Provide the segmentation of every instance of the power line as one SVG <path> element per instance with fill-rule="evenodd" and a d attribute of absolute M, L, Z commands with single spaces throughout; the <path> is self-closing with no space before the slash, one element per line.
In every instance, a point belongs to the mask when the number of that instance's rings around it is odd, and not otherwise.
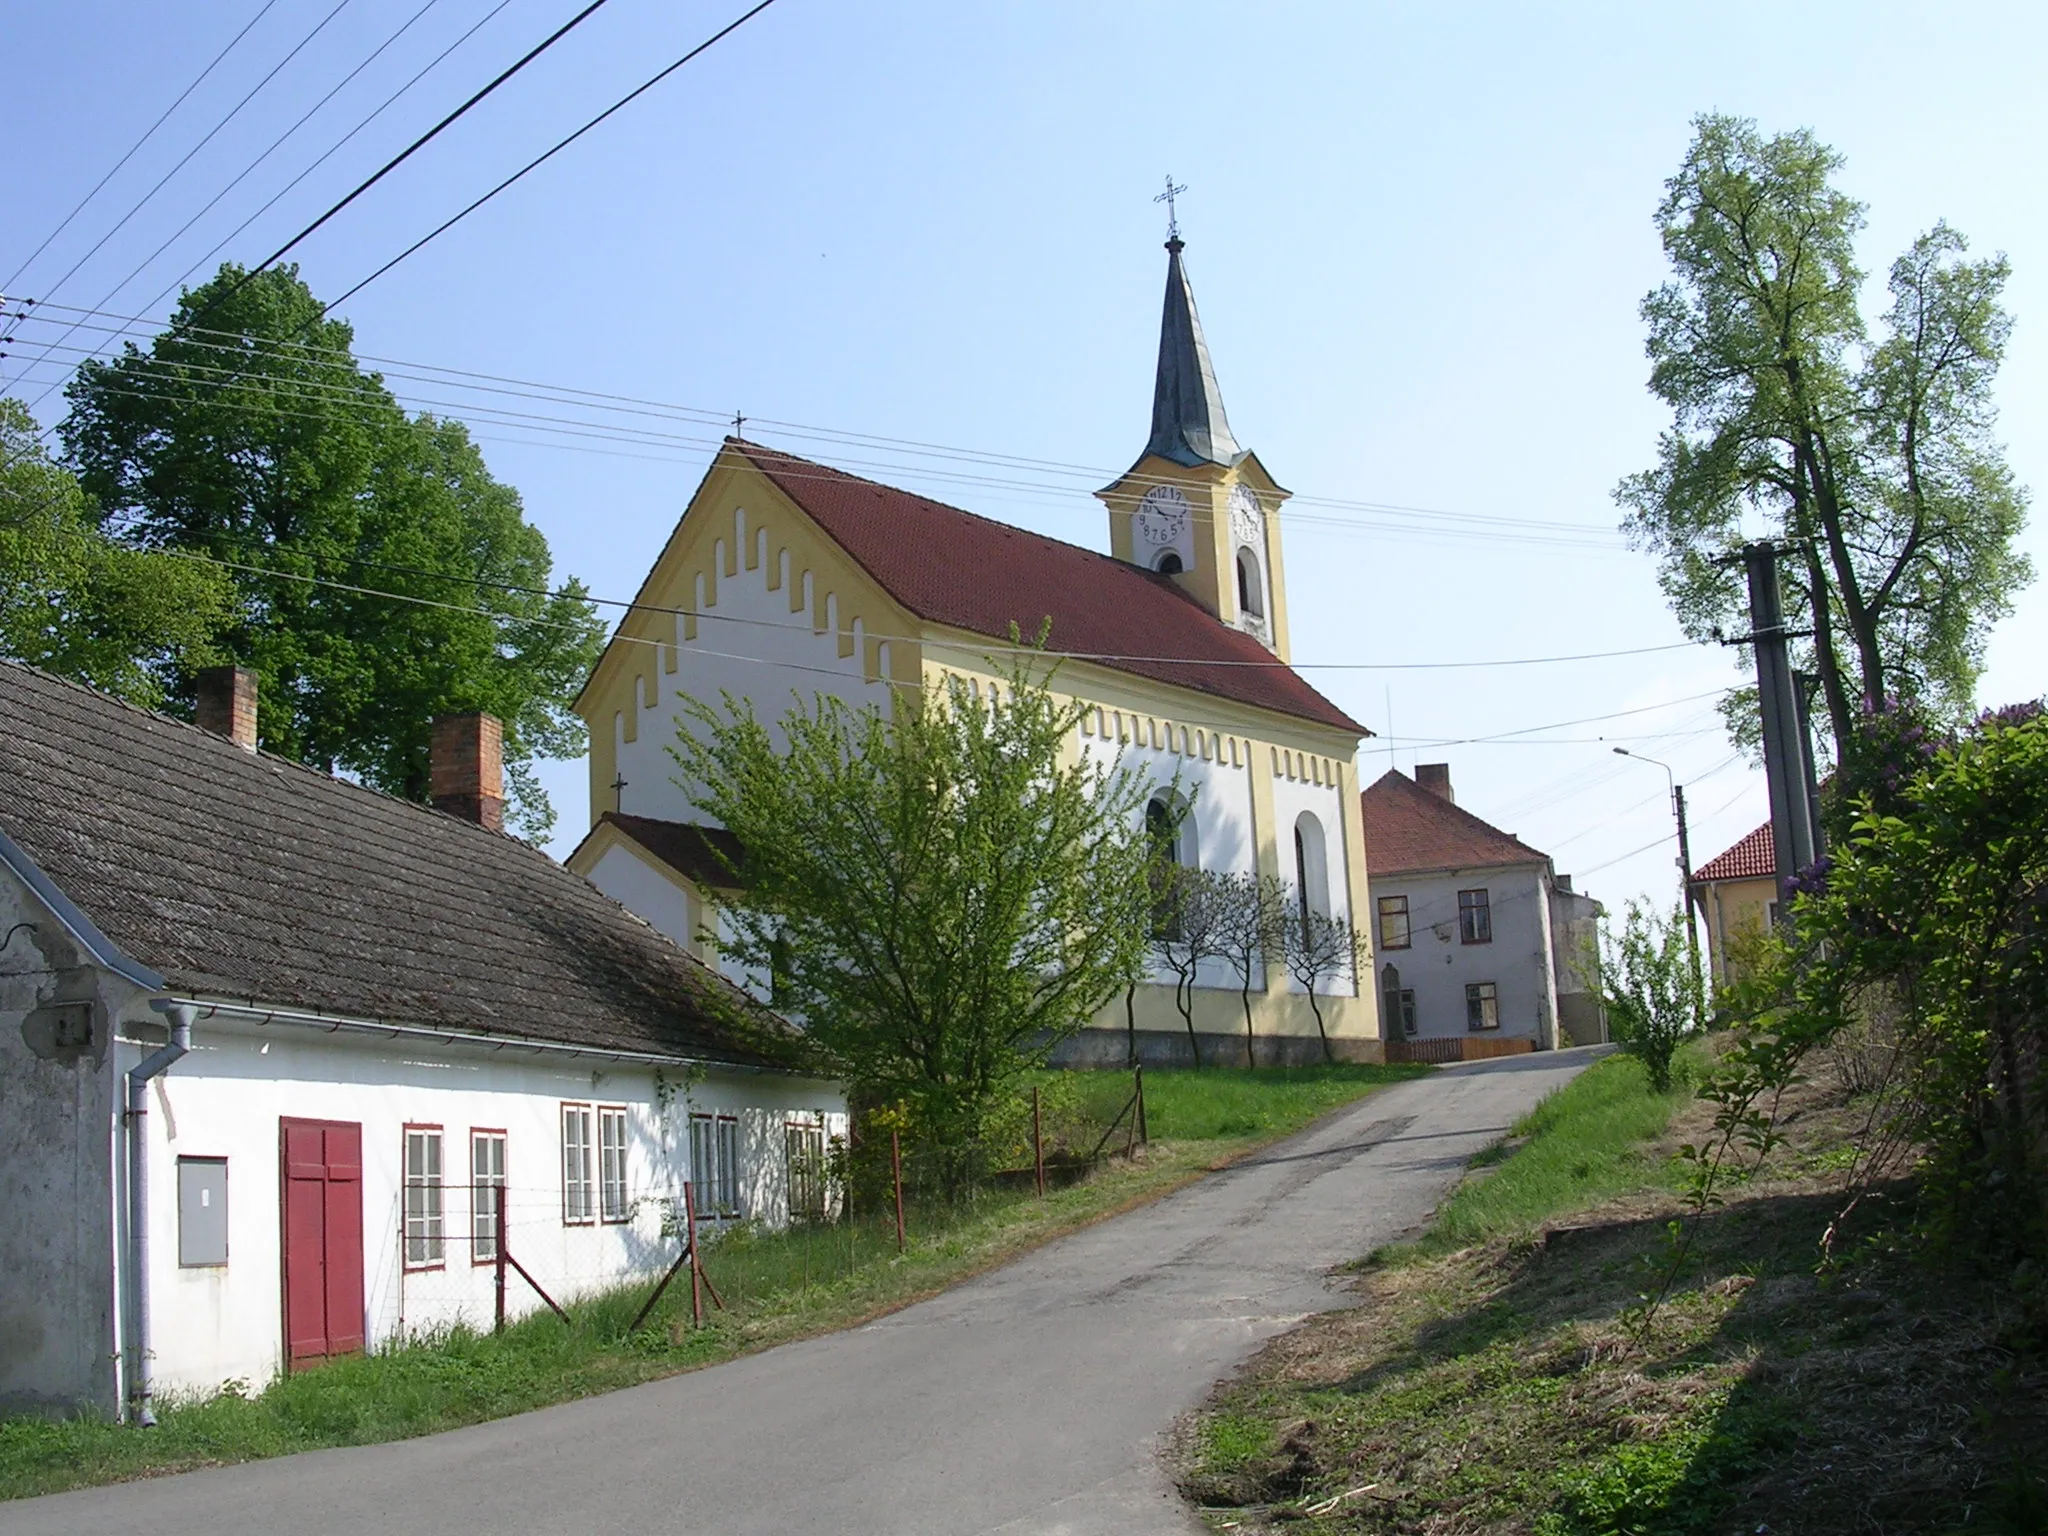
<path fill-rule="evenodd" d="M 461 104 L 263 260 L 215 302 L 224 301 L 258 273 L 272 265 L 499 88 L 609 1 L 591 0 L 589 4 Z M 330 309 L 341 301 L 336 300 L 323 307 Z"/>
<path fill-rule="evenodd" d="M 1568 536 L 1592 534 L 1594 525 L 1529 522 L 1496 515 L 1404 508 L 1397 504 L 1301 494 L 1275 516 L 1294 526 L 1373 527 L 1451 537 L 1479 536 L 1528 543 L 1620 550 L 1618 542 Z M 537 400 L 587 411 L 615 412 L 697 426 L 726 423 L 723 411 L 616 396 L 364 354 L 359 359 L 344 350 L 259 342 L 253 348 L 260 355 L 298 360 L 329 355 L 355 362 L 387 364 L 382 377 L 448 385 L 459 390 Z M 609 441 L 684 450 L 716 447 L 722 439 L 512 410 L 508 407 L 415 395 L 403 396 L 414 403 L 450 408 L 480 419 L 487 411 L 497 424 Z M 1075 484 L 1056 484 L 896 462 L 840 458 L 838 467 L 912 476 L 947 484 L 1066 497 L 1075 493 Z M 223 370 L 192 362 L 178 365 L 193 373 L 238 377 L 246 367 L 250 345 L 237 336 L 235 345 L 199 339 L 231 333 L 179 328 L 178 339 L 196 347 L 236 355 L 237 367 Z M 982 462 L 1007 470 L 1038 461 L 952 448 L 928 450 L 947 462 Z M 1402 520 L 1366 525 L 1356 517 L 1324 518 L 1308 508 L 1327 508 L 1382 517 L 1428 516 L 1448 526 L 1422 528 Z M 796 424 L 790 432 L 816 441 L 864 444 L 878 441 L 870 435 Z M 1095 467 L 1053 468 L 1060 477 L 1095 484 L 1113 472 Z M 1162 476 L 1137 476 L 1131 484 L 1171 483 Z M 314 387 L 299 383 L 296 388 L 311 395 Z"/>
<path fill-rule="evenodd" d="M 55 293 L 122 228 L 202 149 L 258 95 L 352 0 L 338 1 L 293 48 L 281 59 L 167 172 L 53 284 L 46 289 L 46 294 Z"/>
<path fill-rule="evenodd" d="M 0 285 L 0 294 L 12 286 L 42 253 L 77 217 L 195 90 L 274 6 L 278 0 L 266 0 L 258 10 L 100 179 L 92 188 Z"/>
<path fill-rule="evenodd" d="M 102 306 L 111 303 L 121 292 L 290 139 L 306 123 L 441 1 L 426 0 L 401 25 L 309 108 L 169 236 L 127 273 L 100 301 Z M 46 358 L 52 350 L 71 350 L 60 345 L 87 323 L 81 315 L 41 355 Z M 36 404 L 51 391 L 46 389 Z"/>
<path fill-rule="evenodd" d="M 758 0 L 757 4 L 634 89 L 402 251 L 329 303 L 330 309 L 342 303 L 405 260 L 643 94 L 773 4 L 776 0 Z"/>

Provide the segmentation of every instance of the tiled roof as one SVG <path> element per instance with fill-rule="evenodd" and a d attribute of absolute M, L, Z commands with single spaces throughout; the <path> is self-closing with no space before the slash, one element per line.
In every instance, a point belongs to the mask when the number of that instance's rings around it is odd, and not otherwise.
<path fill-rule="evenodd" d="M 1767 822 L 1695 871 L 1694 880 L 1707 882 L 1776 877 L 1776 854 L 1771 825 Z"/>
<path fill-rule="evenodd" d="M 726 829 L 614 812 L 603 812 L 597 825 L 611 825 L 678 873 L 700 885 L 718 889 L 732 887 L 740 851 L 737 839 Z"/>
<path fill-rule="evenodd" d="M 727 437 L 725 447 L 750 461 L 806 513 L 901 605 L 922 619 L 1006 641 L 1013 623 L 1028 639 L 1051 618 L 1050 648 L 1086 656 L 1110 668 L 1363 735 L 1370 734 L 1249 635 L 1222 624 L 1164 575 L 752 443 Z"/>
<path fill-rule="evenodd" d="M 1362 792 L 1364 843 L 1369 876 L 1545 862 L 1547 856 L 1431 791 L 1397 770 L 1390 770 Z"/>
<path fill-rule="evenodd" d="M 580 877 L 523 843 L 459 818 L 352 785 L 278 756 L 248 752 L 222 738 L 18 664 L 0 662 L 0 828 L 118 949 L 181 992 L 582 1046 L 756 1065 L 789 1063 L 788 1027 Z"/>

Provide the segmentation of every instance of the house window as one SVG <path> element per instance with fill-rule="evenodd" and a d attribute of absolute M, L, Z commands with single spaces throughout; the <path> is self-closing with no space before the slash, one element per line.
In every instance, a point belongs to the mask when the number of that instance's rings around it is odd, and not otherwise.
<path fill-rule="evenodd" d="M 228 1263 L 227 1188 L 227 1160 L 223 1158 L 180 1156 L 177 1161 L 179 1237 L 178 1242 L 178 1262 L 181 1267 L 222 1267 Z"/>
<path fill-rule="evenodd" d="M 589 1105 L 563 1104 L 562 1111 L 563 1218 L 565 1224 L 586 1224 L 594 1221 L 595 1205 L 593 1142 L 593 1111 Z"/>
<path fill-rule="evenodd" d="M 498 1231 L 506 1180 L 506 1134 L 503 1130 L 471 1129 L 472 1261 L 478 1263 L 494 1263 L 498 1256 Z"/>
<path fill-rule="evenodd" d="M 628 1196 L 627 1163 L 627 1111 L 622 1107 L 605 1107 L 598 1110 L 600 1189 L 600 1209 L 602 1221 L 619 1224 L 630 1219 L 631 1211 Z"/>
<path fill-rule="evenodd" d="M 1379 940 L 1382 950 L 1406 949 L 1411 945 L 1411 933 L 1408 898 L 1404 895 L 1378 898 Z"/>
<path fill-rule="evenodd" d="M 1491 943 L 1490 895 L 1486 888 L 1463 890 L 1458 892 L 1460 934 L 1461 944 Z"/>
<path fill-rule="evenodd" d="M 826 1139 L 823 1125 L 815 1121 L 790 1121 L 785 1128 L 785 1140 L 789 1197 L 789 1214 L 792 1220 L 823 1221 L 827 1214 Z"/>
<path fill-rule="evenodd" d="M 444 1262 L 443 1141 L 440 1127 L 408 1126 L 404 1132 L 404 1263 L 408 1269 L 437 1267 Z"/>
<path fill-rule="evenodd" d="M 1479 982 L 1466 985 L 1466 996 L 1468 1031 L 1493 1031 L 1499 1028 L 1497 988 L 1494 982 Z"/>
<path fill-rule="evenodd" d="M 696 1202 L 700 1216 L 736 1217 L 742 1214 L 739 1193 L 738 1118 L 726 1115 L 694 1114 L 690 1117 L 691 1167 Z"/>

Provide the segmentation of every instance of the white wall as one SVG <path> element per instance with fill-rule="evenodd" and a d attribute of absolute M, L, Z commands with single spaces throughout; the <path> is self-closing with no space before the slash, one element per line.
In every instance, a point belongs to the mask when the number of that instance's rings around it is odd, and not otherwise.
<path fill-rule="evenodd" d="M 1468 1035 L 1465 985 L 1490 980 L 1498 987 L 1499 1037 L 1527 1037 L 1543 1045 L 1551 1042 L 1556 1006 L 1547 884 L 1540 866 L 1516 866 L 1420 875 L 1370 876 L 1370 894 L 1375 908 L 1375 987 L 1384 987 L 1385 967 L 1396 966 L 1403 987 L 1415 990 L 1418 1039 Z M 1469 945 L 1460 942 L 1458 891 L 1487 888 L 1492 916 L 1492 942 Z M 1405 950 L 1381 946 L 1376 914 L 1379 898 L 1402 895 L 1409 900 L 1411 946 Z M 1399 1021 L 1388 1018 L 1384 1026 L 1392 1039 Z"/>
<path fill-rule="evenodd" d="M 677 945 L 695 953 L 697 949 L 694 925 L 699 920 L 685 891 L 629 849 L 616 844 L 606 850 L 586 876 L 596 888 L 642 918 Z"/>
<path fill-rule="evenodd" d="M 649 680 L 656 697 L 639 699 L 634 740 L 628 740 L 623 715 L 612 721 L 619 772 L 628 783 L 615 804 L 609 794 L 599 795 L 598 808 L 676 821 L 709 822 L 674 781 L 677 769 L 668 749 L 675 740 L 682 697 L 689 694 L 716 709 L 724 692 L 752 702 L 758 717 L 770 725 L 823 692 L 853 704 L 887 705 L 887 685 L 863 675 L 865 638 L 857 632 L 851 655 L 841 656 L 836 602 L 827 606 L 833 628 L 821 633 L 812 628 L 815 610 L 806 593 L 808 575 L 792 568 L 775 591 L 768 586 L 773 562 L 763 529 L 750 526 L 743 508 L 721 518 L 719 570 L 724 569 L 725 551 L 741 550 L 752 540 L 755 568 L 737 558 L 737 573 L 705 584 L 696 599 L 696 638 L 684 639 L 684 621 L 676 620 L 677 644 L 665 646 Z M 791 611 L 792 592 L 805 599 L 800 611 Z"/>
<path fill-rule="evenodd" d="M 558 1301 L 661 1271 L 680 1251 L 676 1239 L 662 1236 L 662 1207 L 690 1176 L 687 1116 L 692 1111 L 736 1113 L 741 1120 L 743 1199 L 749 1214 L 778 1222 L 786 1212 L 783 1128 L 790 1117 L 818 1115 L 832 1135 L 845 1134 L 844 1098 L 830 1085 L 768 1074 L 713 1073 L 689 1082 L 684 1072 L 565 1055 L 420 1045 L 201 1016 L 192 1052 L 161 1077 L 150 1122 L 152 1283 L 158 1386 L 209 1391 L 234 1378 L 259 1386 L 277 1372 L 281 1360 L 280 1117 L 339 1120 L 362 1126 L 366 1334 L 372 1344 L 460 1322 L 489 1327 L 493 1311 L 493 1267 L 470 1261 L 469 1130 L 476 1127 L 506 1131 L 510 1249 Z M 625 1223 L 571 1226 L 563 1221 L 560 1107 L 565 1102 L 623 1106 L 629 1111 L 628 1189 L 634 1215 Z M 403 1129 L 410 1123 L 443 1127 L 444 1260 L 437 1269 L 407 1271 L 401 1263 Z M 177 1158 L 225 1157 L 228 1165 L 229 1259 L 224 1268 L 181 1268 L 178 1263 Z M 514 1275 L 507 1290 L 511 1311 L 524 1314 L 542 1304 Z M 123 1046 L 123 1071 L 142 1048 Z"/>

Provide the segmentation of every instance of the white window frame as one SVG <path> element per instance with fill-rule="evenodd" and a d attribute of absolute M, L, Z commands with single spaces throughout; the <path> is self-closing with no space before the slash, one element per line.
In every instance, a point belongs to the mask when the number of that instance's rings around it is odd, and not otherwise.
<path fill-rule="evenodd" d="M 630 1221 L 632 1213 L 628 1182 L 629 1114 L 625 1106 L 599 1106 L 597 1110 L 599 1182 L 599 1217 L 604 1224 L 618 1224 Z"/>
<path fill-rule="evenodd" d="M 445 1144 L 442 1126 L 407 1123 L 403 1129 L 403 1265 L 407 1271 L 438 1269 L 445 1264 Z"/>
<path fill-rule="evenodd" d="M 819 1116 L 793 1116 L 785 1122 L 785 1147 L 788 1213 L 791 1221 L 824 1220 L 830 1213 L 831 1198 L 825 1121 Z"/>
<path fill-rule="evenodd" d="M 479 1264 L 495 1263 L 497 1257 L 498 1209 L 505 1197 L 508 1136 L 504 1129 L 472 1127 L 470 1131 L 472 1262 Z"/>
<path fill-rule="evenodd" d="M 594 1109 L 589 1103 L 565 1102 L 561 1105 L 562 1222 L 568 1227 L 595 1224 L 596 1191 L 595 1186 Z"/>
<path fill-rule="evenodd" d="M 690 1115 L 690 1166 L 698 1216 L 709 1219 L 737 1218 L 744 1214 L 740 1200 L 738 1116 L 705 1110 Z"/>

